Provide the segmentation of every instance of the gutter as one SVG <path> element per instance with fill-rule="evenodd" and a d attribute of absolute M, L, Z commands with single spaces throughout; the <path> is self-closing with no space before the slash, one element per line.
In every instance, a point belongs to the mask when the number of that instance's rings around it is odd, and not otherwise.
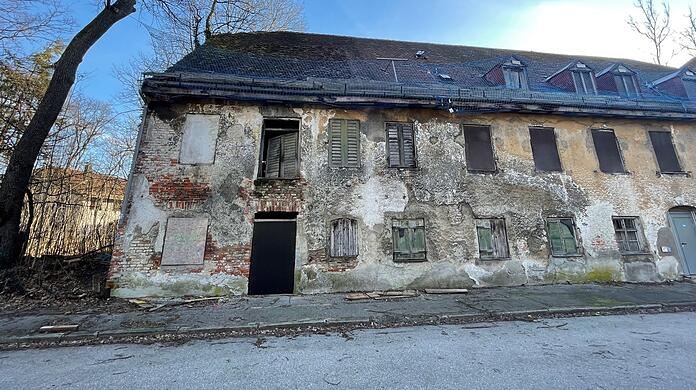
<path fill-rule="evenodd" d="M 360 82 L 353 80 L 275 80 L 248 78 L 224 75 L 177 73 L 148 74 L 142 85 L 141 92 L 148 102 L 159 101 L 173 102 L 194 99 L 210 99 L 228 101 L 254 101 L 268 103 L 292 103 L 324 105 L 334 107 L 366 106 L 436 108 L 448 110 L 453 113 L 494 112 L 551 113 L 564 115 L 599 116 L 685 120 L 696 120 L 696 103 L 645 98 L 640 100 L 608 96 L 586 96 L 564 93 L 474 88 L 444 87 L 440 84 L 408 86 L 392 83 Z"/>

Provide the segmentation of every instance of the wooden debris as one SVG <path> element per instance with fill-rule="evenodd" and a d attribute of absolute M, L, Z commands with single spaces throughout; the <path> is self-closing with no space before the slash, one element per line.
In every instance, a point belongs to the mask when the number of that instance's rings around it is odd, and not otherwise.
<path fill-rule="evenodd" d="M 345 296 L 345 299 L 350 301 L 357 300 L 362 300 L 371 299 L 367 294 L 363 293 L 350 293 Z"/>
<path fill-rule="evenodd" d="M 440 289 L 437 288 L 433 289 L 425 289 L 426 294 L 459 294 L 468 293 L 467 289 L 460 288 Z"/>
<path fill-rule="evenodd" d="M 78 330 L 79 326 L 80 325 L 74 324 L 66 324 L 64 325 L 49 325 L 40 327 L 39 330 L 41 332 L 46 332 L 50 333 L 63 332 L 74 331 Z"/>

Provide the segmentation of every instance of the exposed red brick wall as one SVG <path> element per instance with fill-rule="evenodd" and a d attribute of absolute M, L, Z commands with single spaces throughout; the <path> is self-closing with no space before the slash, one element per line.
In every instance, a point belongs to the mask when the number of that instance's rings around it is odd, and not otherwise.
<path fill-rule="evenodd" d="M 499 63 L 487 73 L 484 77 L 484 78 L 490 82 L 495 85 L 505 85 L 505 79 L 503 74 L 502 67 Z"/>
<path fill-rule="evenodd" d="M 204 201 L 211 195 L 211 189 L 208 183 L 193 182 L 190 178 L 175 178 L 170 175 L 164 175 L 150 183 L 150 194 L 161 204 L 166 205 L 171 208 L 187 208 L 192 203 L 199 203 Z"/>
<path fill-rule="evenodd" d="M 601 76 L 596 78 L 596 81 L 598 90 L 605 91 L 618 92 L 613 73 L 607 72 Z"/>
<path fill-rule="evenodd" d="M 224 273 L 230 275 L 248 277 L 250 264 L 251 244 L 239 245 L 234 245 L 219 247 L 209 233 L 206 240 L 206 245 L 204 257 L 204 262 L 212 262 L 215 267 L 213 273 Z"/>
<path fill-rule="evenodd" d="M 575 86 L 572 77 L 571 71 L 566 70 L 554 76 L 548 82 L 553 85 L 566 91 L 576 92 Z"/>

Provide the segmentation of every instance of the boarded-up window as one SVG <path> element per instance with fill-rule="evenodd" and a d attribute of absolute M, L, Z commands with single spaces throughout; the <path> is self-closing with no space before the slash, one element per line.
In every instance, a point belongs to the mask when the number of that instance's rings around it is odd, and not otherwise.
<path fill-rule="evenodd" d="M 524 68 L 520 67 L 509 67 L 505 66 L 503 69 L 504 76 L 507 88 L 512 89 L 527 89 L 528 84 L 527 80 L 527 76 Z"/>
<path fill-rule="evenodd" d="M 357 222 L 353 219 L 338 219 L 331 222 L 330 251 L 330 257 L 354 257 L 358 255 L 357 232 Z"/>
<path fill-rule="evenodd" d="M 530 138 L 534 161 L 536 170 L 541 171 L 561 171 L 561 164 L 556 141 L 554 129 L 550 128 L 530 128 Z"/>
<path fill-rule="evenodd" d="M 646 253 L 646 247 L 643 235 L 642 227 L 638 218 L 636 217 L 613 217 L 613 222 L 617 244 L 621 253 L 627 254 Z"/>
<path fill-rule="evenodd" d="M 463 131 L 465 142 L 466 159 L 468 171 L 473 172 L 492 172 L 496 170 L 491 141 L 490 128 L 486 126 L 464 126 Z"/>
<path fill-rule="evenodd" d="M 574 222 L 572 218 L 549 218 L 547 221 L 547 231 L 551 249 L 552 256 L 574 256 L 579 254 L 579 249 L 576 237 L 576 231 Z"/>
<path fill-rule="evenodd" d="M 492 219 L 476 219 L 476 226 L 479 248 L 479 254 L 481 259 L 497 259 L 509 257 L 507 237 L 505 222 L 503 218 L 494 218 Z"/>
<path fill-rule="evenodd" d="M 263 138 L 263 142 L 261 154 L 261 177 L 272 178 L 294 178 L 298 176 L 299 172 L 299 151 L 298 139 L 299 121 L 295 120 L 276 120 L 264 120 Z"/>
<path fill-rule="evenodd" d="M 426 251 L 425 228 L 423 219 L 409 219 L 407 220 L 393 220 L 392 228 L 393 238 L 393 255 L 395 261 L 422 261 L 426 259 Z"/>
<path fill-rule="evenodd" d="M 179 161 L 182 164 L 211 164 L 214 162 L 219 122 L 219 115 L 187 114 L 184 122 L 182 140 Z"/>
<path fill-rule="evenodd" d="M 600 130 L 596 129 L 592 131 L 592 136 L 601 171 L 607 173 L 624 173 L 625 171 L 618 143 L 613 130 Z"/>
<path fill-rule="evenodd" d="M 208 218 L 169 218 L 167 222 L 162 255 L 161 265 L 165 266 L 188 265 L 199 265 L 203 264 L 208 225 Z"/>
<path fill-rule="evenodd" d="M 415 149 L 415 143 L 414 128 L 412 123 L 386 122 L 387 148 L 387 158 L 389 167 L 398 167 L 411 168 L 416 166 Z"/>
<path fill-rule="evenodd" d="M 651 141 L 658 163 L 661 172 L 666 173 L 682 172 L 682 169 L 679 163 L 672 140 L 671 133 L 667 132 L 654 131 L 650 131 L 649 134 Z"/>
<path fill-rule="evenodd" d="M 360 122 L 356 120 L 336 119 L 332 119 L 329 123 L 329 164 L 333 167 L 358 167 L 360 162 Z"/>

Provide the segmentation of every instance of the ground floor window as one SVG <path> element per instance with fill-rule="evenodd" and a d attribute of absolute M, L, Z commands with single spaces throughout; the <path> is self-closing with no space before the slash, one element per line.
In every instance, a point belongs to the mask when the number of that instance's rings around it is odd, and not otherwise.
<path fill-rule="evenodd" d="M 481 259 L 497 259 L 509 257 L 507 237 L 505 224 L 505 220 L 501 218 L 492 218 L 488 219 L 476 219 L 476 226 L 479 248 L 479 255 Z"/>
<path fill-rule="evenodd" d="M 334 220 L 331 223 L 330 250 L 330 257 L 354 257 L 358 255 L 357 234 L 357 221 L 351 219 L 343 218 Z"/>
<path fill-rule="evenodd" d="M 551 249 L 552 256 L 574 256 L 580 254 L 576 233 L 575 224 L 573 218 L 547 218 L 547 231 Z"/>
<path fill-rule="evenodd" d="M 404 220 L 393 220 L 392 224 L 393 242 L 393 257 L 395 261 L 422 261 L 426 259 L 426 249 L 424 219 L 406 219 Z"/>
<path fill-rule="evenodd" d="M 621 253 L 627 254 L 646 253 L 646 247 L 640 222 L 637 217 L 613 217 L 613 222 L 617 244 Z"/>

